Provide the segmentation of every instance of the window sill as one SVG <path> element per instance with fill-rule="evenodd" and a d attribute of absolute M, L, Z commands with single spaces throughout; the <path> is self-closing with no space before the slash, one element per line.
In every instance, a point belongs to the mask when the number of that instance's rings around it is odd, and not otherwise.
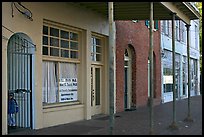
<path fill-rule="evenodd" d="M 43 106 L 43 109 L 55 108 L 60 107 L 71 106 L 76 105 L 80 105 L 82 104 L 78 101 L 73 101 L 75 102 L 69 102 L 61 103 L 51 104 L 47 104 Z"/>

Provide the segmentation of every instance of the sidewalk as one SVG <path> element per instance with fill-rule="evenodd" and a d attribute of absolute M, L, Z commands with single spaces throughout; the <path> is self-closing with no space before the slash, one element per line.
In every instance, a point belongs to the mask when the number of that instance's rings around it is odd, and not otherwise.
<path fill-rule="evenodd" d="M 191 97 L 191 111 L 192 117 L 194 121 L 192 122 L 184 122 L 184 120 L 187 116 L 188 108 L 188 99 L 184 99 L 182 100 L 176 101 L 176 122 L 178 126 L 178 130 L 169 129 L 169 125 L 171 125 L 173 118 L 173 106 L 172 102 L 167 103 L 156 106 L 153 108 L 154 112 L 154 125 L 153 127 L 154 131 L 153 135 L 202 135 L 202 95 L 198 96 Z M 109 135 L 109 120 L 108 116 L 101 115 L 95 117 L 90 120 L 85 120 L 57 126 L 36 130 L 32 130 L 16 131 L 8 135 Z M 115 124 L 113 132 L 114 135 L 149 135 L 149 111 L 148 107 L 141 107 L 136 110 L 132 111 L 126 111 L 115 114 Z"/>

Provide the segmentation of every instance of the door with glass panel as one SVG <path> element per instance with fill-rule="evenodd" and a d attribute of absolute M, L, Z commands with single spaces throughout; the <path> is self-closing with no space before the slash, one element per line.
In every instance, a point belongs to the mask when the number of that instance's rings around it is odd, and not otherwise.
<path fill-rule="evenodd" d="M 102 78 L 101 73 L 101 66 L 92 65 L 91 68 L 91 109 L 92 115 L 100 114 L 102 112 L 101 108 L 102 110 L 101 103 L 102 105 L 101 98 L 101 76 Z"/>

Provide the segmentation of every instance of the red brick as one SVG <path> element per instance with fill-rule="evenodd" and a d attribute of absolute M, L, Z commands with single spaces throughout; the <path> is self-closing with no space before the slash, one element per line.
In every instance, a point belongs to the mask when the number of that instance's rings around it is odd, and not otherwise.
<path fill-rule="evenodd" d="M 134 23 L 131 21 L 116 21 L 116 110 L 117 112 L 124 111 L 124 53 L 129 44 L 131 44 L 132 52 L 133 52 L 132 61 L 132 85 L 133 103 L 134 103 L 136 107 L 144 106 L 147 105 L 148 97 L 148 65 L 149 43 L 149 31 L 147 27 L 146 25 L 145 27 L 145 21 L 139 21 L 138 23 Z M 154 31 L 154 43 L 153 47 L 155 60 L 154 61 L 155 67 L 154 84 L 155 96 L 156 96 L 155 100 L 156 104 L 159 104 L 161 99 L 161 69 L 160 46 L 160 30 L 156 31 Z"/>

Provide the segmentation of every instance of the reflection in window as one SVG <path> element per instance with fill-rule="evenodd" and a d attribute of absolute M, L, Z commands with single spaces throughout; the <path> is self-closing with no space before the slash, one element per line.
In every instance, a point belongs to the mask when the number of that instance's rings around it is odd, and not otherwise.
<path fill-rule="evenodd" d="M 172 52 L 165 50 L 164 49 L 165 58 L 163 58 L 163 85 L 164 93 L 171 92 L 173 91 L 173 77 L 172 62 Z"/>
<path fill-rule="evenodd" d="M 91 40 L 92 38 L 91 52 L 91 57 L 92 61 L 102 61 L 102 50 L 101 39 L 97 38 L 93 36 L 92 36 Z"/>

